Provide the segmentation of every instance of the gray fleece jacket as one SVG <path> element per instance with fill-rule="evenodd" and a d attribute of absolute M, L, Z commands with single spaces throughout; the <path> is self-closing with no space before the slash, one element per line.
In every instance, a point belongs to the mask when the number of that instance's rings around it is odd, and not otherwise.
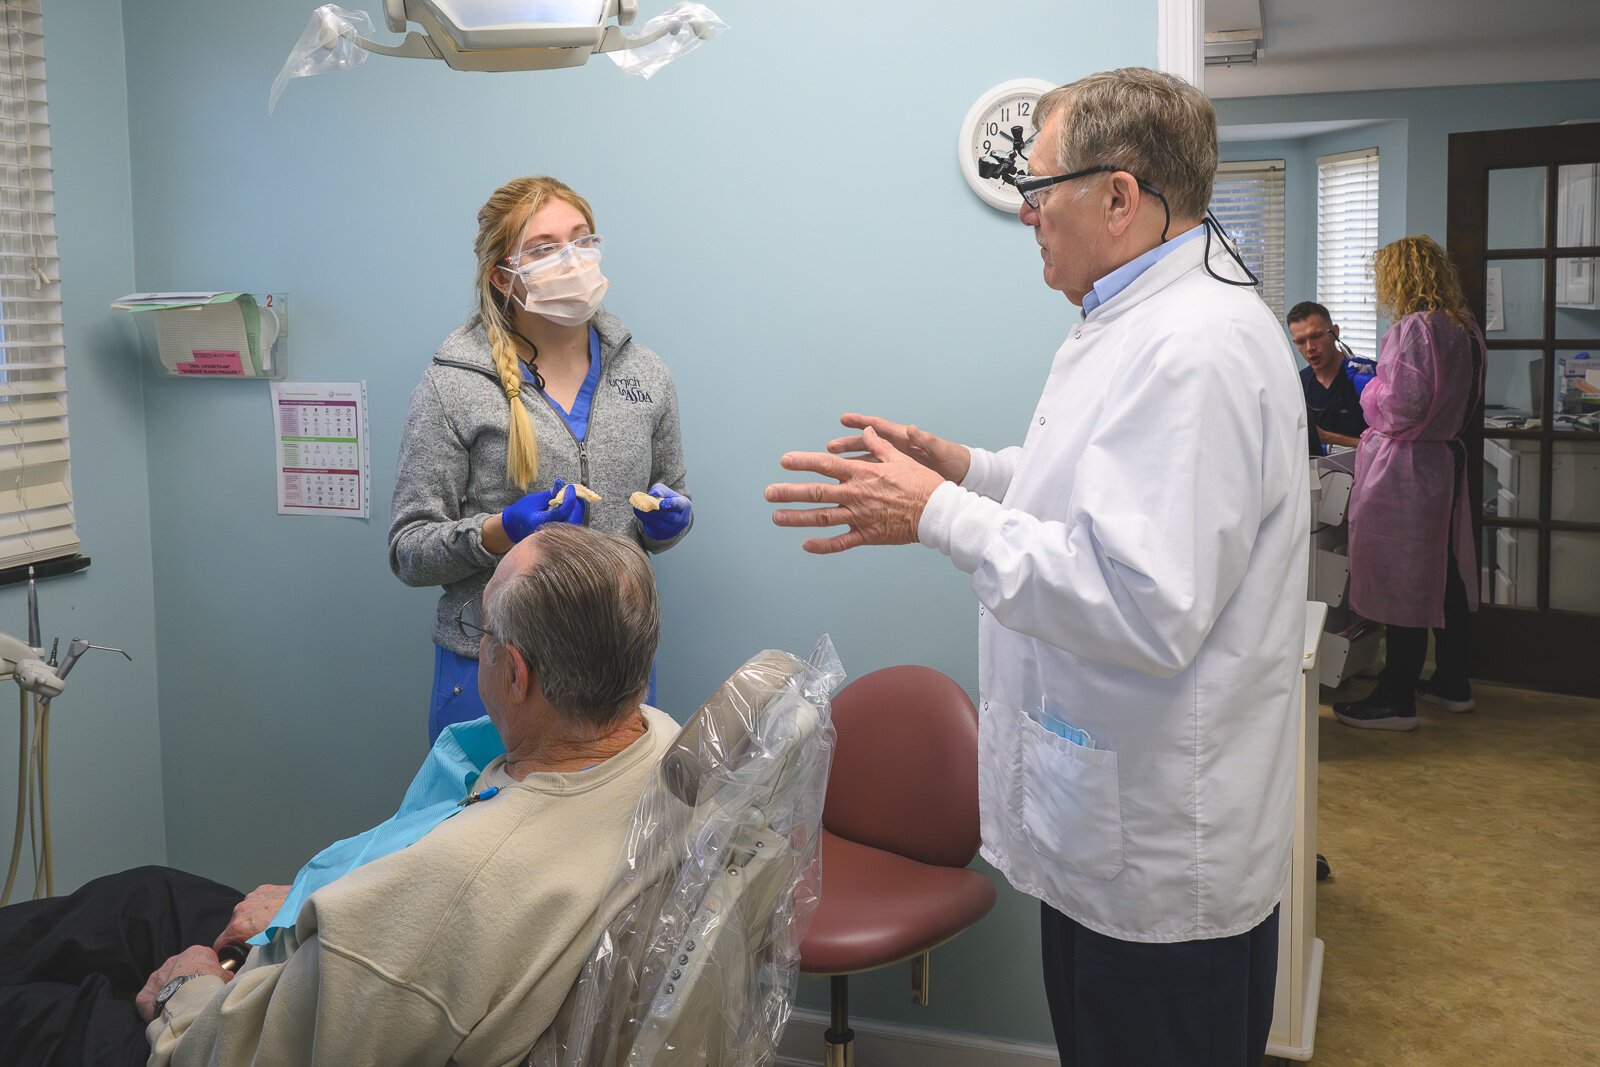
<path fill-rule="evenodd" d="M 528 492 L 548 490 L 556 477 L 587 485 L 604 499 L 588 508 L 586 523 L 595 529 L 634 537 L 648 552 L 664 551 L 688 532 L 666 541 L 650 541 L 639 525 L 627 498 L 659 481 L 687 496 L 675 384 L 656 353 L 632 341 L 630 331 L 614 316 L 601 310 L 592 321 L 600 337 L 601 375 L 592 403 L 585 441 L 578 442 L 560 413 L 543 393 L 525 386 L 519 399 L 531 416 L 538 444 L 539 472 L 527 491 L 509 483 L 506 477 L 508 402 L 494 368 L 486 333 L 476 315 L 445 338 L 412 396 L 400 450 L 389 537 L 391 570 L 409 586 L 444 586 L 436 611 L 432 640 L 458 654 L 477 657 L 478 645 L 461 634 L 454 621 L 461 605 L 479 597 L 499 559 L 482 544 L 483 523 Z"/>

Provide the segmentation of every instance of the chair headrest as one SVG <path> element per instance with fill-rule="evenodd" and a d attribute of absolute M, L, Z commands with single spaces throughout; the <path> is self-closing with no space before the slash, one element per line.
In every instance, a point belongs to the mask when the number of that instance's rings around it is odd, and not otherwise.
<path fill-rule="evenodd" d="M 783 651 L 769 650 L 758 653 L 735 671 L 714 693 L 682 729 L 661 760 L 661 774 L 668 789 L 686 805 L 695 806 L 703 787 L 733 772 L 762 736 L 763 715 L 775 704 L 792 693 L 798 697 L 798 681 L 807 669 L 806 663 Z"/>

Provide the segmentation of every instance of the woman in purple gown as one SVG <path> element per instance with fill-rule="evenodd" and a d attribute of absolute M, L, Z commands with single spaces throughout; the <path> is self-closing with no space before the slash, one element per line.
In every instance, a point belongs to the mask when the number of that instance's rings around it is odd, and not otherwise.
<path fill-rule="evenodd" d="M 1480 404 L 1484 369 L 1484 341 L 1462 294 L 1457 271 L 1440 246 L 1426 236 L 1406 237 L 1380 248 L 1375 256 L 1376 302 L 1394 321 L 1382 338 L 1376 376 L 1360 399 L 1369 428 L 1360 439 L 1349 508 L 1350 604 L 1359 615 L 1387 624 L 1387 662 L 1375 688 L 1366 699 L 1334 705 L 1336 717 L 1348 726 L 1409 731 L 1417 727 L 1416 701 L 1419 697 L 1454 711 L 1469 711 L 1473 705 L 1468 677 L 1469 613 L 1477 609 L 1477 565 L 1461 436 Z M 1430 627 L 1436 637 L 1435 672 L 1429 681 L 1421 681 Z"/>

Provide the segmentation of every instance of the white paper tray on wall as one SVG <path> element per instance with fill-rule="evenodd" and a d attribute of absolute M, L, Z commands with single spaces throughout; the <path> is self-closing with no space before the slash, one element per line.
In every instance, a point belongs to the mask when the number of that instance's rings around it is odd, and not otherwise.
<path fill-rule="evenodd" d="M 288 297 L 283 293 L 169 293 L 132 293 L 111 306 L 127 313 L 137 345 L 149 367 L 159 376 L 191 379 L 284 380 L 287 369 Z"/>

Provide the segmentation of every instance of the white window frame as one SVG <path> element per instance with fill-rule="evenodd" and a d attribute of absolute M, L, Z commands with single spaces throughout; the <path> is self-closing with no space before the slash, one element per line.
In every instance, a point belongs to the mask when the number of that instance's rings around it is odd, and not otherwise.
<path fill-rule="evenodd" d="M 1317 200 L 1317 300 L 1328 308 L 1334 323 L 1340 327 L 1340 338 L 1359 356 L 1377 358 L 1378 322 L 1371 266 L 1379 241 L 1380 161 L 1377 147 L 1318 157 Z"/>
<path fill-rule="evenodd" d="M 66 370 L 47 102 L 41 0 L 0 0 L 0 581 L 10 577 L 5 570 L 77 555 L 80 547 L 72 502 L 66 399 Z M 41 573 L 79 568 L 57 564 Z"/>
<path fill-rule="evenodd" d="M 1228 161 L 1219 165 L 1215 176 L 1210 208 L 1223 228 L 1233 240 L 1245 262 L 1261 282 L 1257 290 L 1276 316 L 1281 319 L 1285 311 L 1285 160 Z"/>

